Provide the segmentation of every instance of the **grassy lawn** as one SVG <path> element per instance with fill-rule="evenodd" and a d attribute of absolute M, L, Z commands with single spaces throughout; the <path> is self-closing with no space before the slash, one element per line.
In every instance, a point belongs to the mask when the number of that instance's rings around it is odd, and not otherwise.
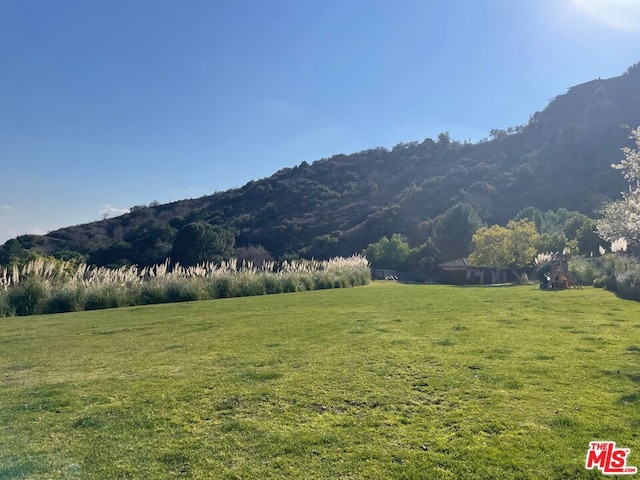
<path fill-rule="evenodd" d="M 599 288 L 545 293 L 533 286 L 491 287 L 411 286 L 376 282 L 367 287 L 40 316 L 0 319 L 0 479 L 228 478 L 459 479 L 549 479 L 604 478 L 599 472 L 583 468 L 589 441 L 609 439 L 630 450 L 628 465 L 640 465 L 640 303 L 622 300 Z"/>

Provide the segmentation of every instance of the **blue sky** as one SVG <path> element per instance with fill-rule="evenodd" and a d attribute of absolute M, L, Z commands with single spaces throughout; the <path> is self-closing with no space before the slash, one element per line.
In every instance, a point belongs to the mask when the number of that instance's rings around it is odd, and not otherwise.
<path fill-rule="evenodd" d="M 226 0 L 0 0 L 0 243 L 23 233 L 42 233 L 66 226 L 93 221 L 136 205 L 198 197 L 271 175 L 281 168 L 345 153 L 432 137 L 447 130 L 454 139 L 478 141 L 491 130 L 527 123 L 529 116 L 571 86 L 600 77 L 618 76 L 640 59 L 640 0 Z"/>

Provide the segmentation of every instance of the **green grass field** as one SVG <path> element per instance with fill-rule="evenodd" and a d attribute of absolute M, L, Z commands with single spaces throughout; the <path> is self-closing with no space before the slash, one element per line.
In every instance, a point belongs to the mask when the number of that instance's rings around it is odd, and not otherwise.
<path fill-rule="evenodd" d="M 622 300 L 601 289 L 541 292 L 535 286 L 497 287 L 412 286 L 376 282 L 367 287 L 119 309 L 0 320 L 0 479 L 226 478 L 230 479 L 311 478 L 334 479 L 551 479 L 604 478 L 601 473 L 584 469 L 585 457 L 590 440 L 611 440 L 631 450 L 627 465 L 640 465 L 640 303 Z"/>

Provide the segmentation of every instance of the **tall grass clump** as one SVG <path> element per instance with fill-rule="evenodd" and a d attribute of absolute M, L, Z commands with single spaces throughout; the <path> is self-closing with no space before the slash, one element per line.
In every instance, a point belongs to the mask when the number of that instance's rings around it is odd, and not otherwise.
<path fill-rule="evenodd" d="M 47 313 L 60 313 L 78 311 L 85 309 L 87 301 L 87 289 L 83 284 L 66 283 L 61 285 L 57 288 L 53 289 L 47 299 L 44 309 Z"/>
<path fill-rule="evenodd" d="M 573 257 L 570 262 L 570 270 L 580 285 L 586 286 L 594 284 L 594 280 L 603 274 L 599 266 L 600 258 Z"/>
<path fill-rule="evenodd" d="M 258 295 L 363 285 L 371 281 L 368 261 L 359 255 L 346 258 L 334 258 L 326 261 L 308 260 L 286 261 L 282 263 L 266 262 L 258 268 L 250 262 L 239 263 L 234 259 L 217 264 L 210 262 L 186 267 L 178 264 L 171 267 L 169 261 L 150 267 L 140 268 L 133 266 L 112 269 L 50 259 L 39 258 L 22 267 L 0 268 L 0 316 L 29 315 L 43 313 L 57 313 L 146 304 L 153 304 Z"/>
<path fill-rule="evenodd" d="M 617 293 L 620 297 L 633 300 L 640 301 L 640 262 L 634 257 L 629 257 L 623 256 L 618 262 L 615 272 L 615 280 Z"/>
<path fill-rule="evenodd" d="M 602 256 L 591 258 L 573 258 L 570 263 L 572 273 L 581 285 L 590 285 L 616 292 L 620 297 L 640 301 L 640 262 L 636 257 L 622 253 L 608 253 Z"/>

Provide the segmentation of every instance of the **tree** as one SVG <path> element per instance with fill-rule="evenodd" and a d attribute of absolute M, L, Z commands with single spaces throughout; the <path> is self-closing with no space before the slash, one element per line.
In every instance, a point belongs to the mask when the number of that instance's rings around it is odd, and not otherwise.
<path fill-rule="evenodd" d="M 509 135 L 508 134 L 507 130 L 501 129 L 491 129 L 489 135 L 490 139 L 493 140 L 499 140 L 507 137 Z"/>
<path fill-rule="evenodd" d="M 600 211 L 602 218 L 597 221 L 597 229 L 600 236 L 607 241 L 613 241 L 622 237 L 635 243 L 640 242 L 640 126 L 632 130 L 629 138 L 633 139 L 636 144 L 636 148 L 626 147 L 622 148 L 623 158 L 620 163 L 611 165 L 614 169 L 621 170 L 628 183 L 628 191 L 622 193 L 622 199 L 605 204 Z"/>
<path fill-rule="evenodd" d="M 369 244 L 364 253 L 367 258 L 374 268 L 391 269 L 400 269 L 405 264 L 410 252 L 410 247 L 402 235 L 395 233 L 390 239 L 385 236 L 375 243 Z"/>
<path fill-rule="evenodd" d="M 123 240 L 117 240 L 106 247 L 98 249 L 91 253 L 89 259 L 90 263 L 109 267 L 110 268 L 118 268 L 125 265 L 131 264 L 132 245 L 130 243 Z"/>
<path fill-rule="evenodd" d="M 146 266 L 164 262 L 167 257 L 170 256 L 177 229 L 171 227 L 168 223 L 155 219 L 144 221 L 137 229 L 131 231 L 124 236 L 124 240 L 131 244 L 131 250 L 127 257 L 131 263 Z"/>
<path fill-rule="evenodd" d="M 226 230 L 219 226 L 214 226 L 204 222 L 194 222 L 186 225 L 178 231 L 175 237 L 171 254 L 172 261 L 180 263 L 184 265 L 193 265 L 204 262 L 210 261 L 218 263 L 223 260 L 230 258 L 233 254 L 235 242 L 235 236 L 233 232 Z"/>
<path fill-rule="evenodd" d="M 561 231 L 552 232 L 554 233 L 547 232 L 540 234 L 539 240 L 537 246 L 537 251 L 548 252 L 561 252 L 567 247 L 568 240 L 565 234 Z"/>
<path fill-rule="evenodd" d="M 542 228 L 544 216 L 543 212 L 536 208 L 531 206 L 528 206 L 520 211 L 515 217 L 515 220 L 519 220 L 526 219 L 533 221 L 536 225 L 536 227 L 539 232 L 543 232 Z"/>
<path fill-rule="evenodd" d="M 251 245 L 249 246 L 236 248 L 234 255 L 238 260 L 238 262 L 250 262 L 257 267 L 262 267 L 264 263 L 273 261 L 273 259 L 269 252 L 261 245 L 255 246 Z"/>
<path fill-rule="evenodd" d="M 482 221 L 476 210 L 471 206 L 467 204 L 458 204 L 446 210 L 443 214 L 421 226 L 421 229 L 426 230 L 430 245 L 435 251 L 434 261 L 438 262 L 465 257 L 471 252 L 471 243 L 473 234 L 483 225 Z"/>
<path fill-rule="evenodd" d="M 10 239 L 3 244 L 0 248 L 0 265 L 18 264 L 25 263 L 29 260 L 29 252 L 23 248 L 17 239 Z"/>
<path fill-rule="evenodd" d="M 597 221 L 597 229 L 600 236 L 604 239 L 610 242 L 619 238 L 623 238 L 637 242 L 640 241 L 640 207 L 638 199 L 632 198 L 629 194 L 624 194 L 622 199 L 605 204 L 599 211 L 602 218 Z"/>
<path fill-rule="evenodd" d="M 473 242 L 475 249 L 470 258 L 471 263 L 482 266 L 486 266 L 498 269 L 510 269 L 517 276 L 519 271 L 529 264 L 537 252 L 536 245 L 540 239 L 534 222 L 526 220 L 512 221 L 505 227 L 496 225 L 478 230 L 473 236 Z"/>
<path fill-rule="evenodd" d="M 445 146 L 449 146 L 451 143 L 451 138 L 449 132 L 442 132 L 438 134 L 437 141 L 438 145 Z"/>
<path fill-rule="evenodd" d="M 597 254 L 599 253 L 601 247 L 605 247 L 605 242 L 600 237 L 597 232 L 597 224 L 596 220 L 588 218 L 579 228 L 576 232 L 575 240 L 577 240 L 579 251 L 582 255 Z"/>

